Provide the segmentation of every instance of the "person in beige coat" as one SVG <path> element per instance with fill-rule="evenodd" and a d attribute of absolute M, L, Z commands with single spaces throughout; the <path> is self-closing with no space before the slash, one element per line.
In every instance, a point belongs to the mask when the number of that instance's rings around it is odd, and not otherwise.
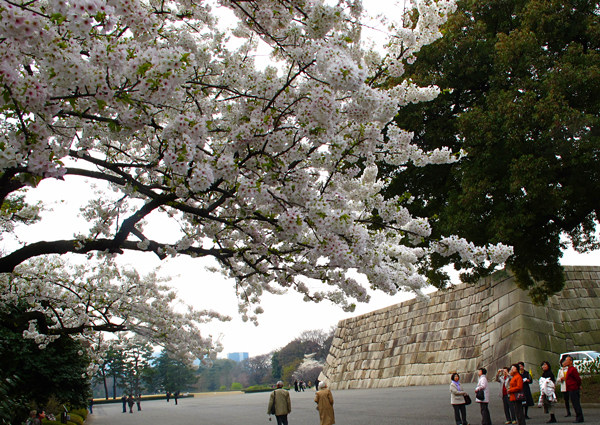
<path fill-rule="evenodd" d="M 287 416 L 292 411 L 291 405 L 291 401 L 290 397 L 289 392 L 283 389 L 283 382 L 279 381 L 277 384 L 277 388 L 271 393 L 268 406 L 268 414 L 273 414 L 273 407 L 277 422 L 277 425 L 288 425 L 288 421 Z"/>
<path fill-rule="evenodd" d="M 321 382 L 319 385 L 319 391 L 317 392 L 314 400 L 317 404 L 317 410 L 319 411 L 320 419 L 320 425 L 331 425 L 335 424 L 335 421 L 333 405 L 334 401 L 331 392 L 328 388 L 326 382 Z"/>

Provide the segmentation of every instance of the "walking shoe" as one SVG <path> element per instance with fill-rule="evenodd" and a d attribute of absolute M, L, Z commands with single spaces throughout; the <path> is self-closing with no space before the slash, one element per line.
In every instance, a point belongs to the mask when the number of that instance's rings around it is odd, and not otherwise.
<path fill-rule="evenodd" d="M 512 421 L 512 424 L 517 424 L 517 421 Z"/>

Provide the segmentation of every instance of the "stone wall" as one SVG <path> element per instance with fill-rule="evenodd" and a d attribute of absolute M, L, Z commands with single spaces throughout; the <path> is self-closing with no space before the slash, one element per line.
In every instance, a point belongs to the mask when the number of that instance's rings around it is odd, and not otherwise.
<path fill-rule="evenodd" d="M 369 388 L 440 384 L 449 382 L 449 374 L 456 371 L 461 373 L 461 382 L 475 381 L 477 368 L 485 367 L 492 373 L 500 367 L 524 360 L 527 368 L 537 372 L 542 360 L 547 360 L 555 367 L 560 353 L 577 349 L 594 349 L 600 352 L 600 267 L 567 266 L 565 270 L 567 281 L 564 291 L 550 299 L 546 306 L 534 306 L 526 293 L 516 287 L 512 278 L 507 272 L 499 272 L 481 281 L 476 285 L 458 285 L 450 291 L 439 291 L 430 295 L 430 302 L 408 301 L 339 322 L 324 371 L 332 389 Z"/>

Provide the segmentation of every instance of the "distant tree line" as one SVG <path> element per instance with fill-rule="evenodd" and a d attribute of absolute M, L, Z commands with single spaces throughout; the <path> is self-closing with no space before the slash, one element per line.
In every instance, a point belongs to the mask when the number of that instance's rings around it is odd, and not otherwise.
<path fill-rule="evenodd" d="M 295 379 L 314 382 L 323 367 L 301 368 L 306 355 L 314 354 L 313 359 L 324 361 L 328 354 L 333 337 L 334 329 L 328 331 L 318 330 L 304 331 L 297 337 L 283 347 L 266 354 L 251 357 L 238 363 L 233 360 L 225 359 L 218 359 L 209 366 L 200 368 L 200 379 L 197 386 L 200 391 L 216 391 L 222 389 L 231 389 L 232 385 L 237 383 L 245 388 L 250 386 L 270 384 L 281 380 L 287 385 L 292 383 Z"/>

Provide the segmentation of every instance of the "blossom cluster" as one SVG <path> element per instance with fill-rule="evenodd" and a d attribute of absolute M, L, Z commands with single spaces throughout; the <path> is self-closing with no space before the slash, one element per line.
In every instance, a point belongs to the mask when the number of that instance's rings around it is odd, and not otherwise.
<path fill-rule="evenodd" d="M 98 347 L 98 332 L 114 332 L 118 335 L 136 335 L 153 344 L 164 347 L 171 354 L 190 364 L 197 359 L 214 357 L 219 348 L 210 337 L 202 337 L 199 325 L 213 319 L 224 320 L 230 319 L 210 310 L 198 311 L 186 306 L 184 311 L 176 305 L 177 301 L 175 292 L 167 286 L 167 280 L 160 278 L 154 272 L 142 277 L 134 269 L 119 267 L 109 260 L 100 263 L 79 265 L 70 265 L 59 257 L 54 256 L 43 259 L 35 259 L 21 265 L 11 274 L 0 274 L 0 305 L 3 313 L 12 314 L 25 304 L 27 308 L 22 312 L 43 311 L 48 329 L 42 333 L 36 320 L 30 321 L 28 328 L 23 331 L 24 338 L 33 339 L 41 349 L 64 334 L 72 334 L 81 341 L 92 358 L 101 358 L 106 347 Z"/>
<path fill-rule="evenodd" d="M 360 44 L 362 9 L 360 0 L 340 0 L 334 7 L 317 0 L 219 0 L 219 4 L 232 10 L 239 19 L 238 27 L 225 32 L 215 26 L 215 17 L 203 1 L 79 0 L 33 0 L 22 6 L 0 1 L 0 61 L 1 105 L 5 119 L 0 131 L 0 171 L 14 177 L 10 187 L 32 186 L 41 179 L 73 176 L 102 181 L 111 186 L 83 209 L 82 214 L 90 223 L 89 232 L 73 238 L 71 252 L 151 251 L 162 258 L 167 255 L 214 256 L 223 273 L 235 280 L 243 319 L 255 320 L 261 295 L 293 288 L 312 301 L 330 300 L 351 311 L 355 301 L 368 301 L 368 290 L 348 274 L 351 269 L 367 276 L 370 287 L 392 294 L 402 289 L 420 295 L 427 282 L 417 271 L 431 254 L 458 255 L 473 265 L 502 263 L 511 253 L 505 246 L 475 247 L 456 237 L 432 242 L 430 225 L 426 217 L 412 217 L 406 207 L 407 197 L 384 198 L 380 193 L 387 181 L 381 177 L 377 164 L 425 166 L 458 161 L 461 155 L 444 148 L 427 153 L 411 143 L 413 135 L 389 123 L 399 107 L 432 99 L 440 90 L 400 81 L 404 63 L 414 60 L 414 53 L 440 36 L 439 28 L 455 5 L 447 0 L 415 0 L 419 20 L 407 27 L 397 24 L 383 60 Z M 145 235 L 143 221 L 152 213 L 177 222 L 182 232 L 163 241 Z M 132 328 L 172 329 L 171 313 L 163 304 L 152 311 L 136 311 L 141 323 L 128 323 Z M 259 69 L 254 62 L 258 39 L 271 49 L 274 65 Z M 139 283 L 136 290 L 166 300 L 154 283 L 127 275 L 122 290 L 130 279 Z M 97 277 L 118 300 L 123 297 L 112 277 Z M 0 258 L 1 271 L 13 271 L 16 266 L 8 257 Z M 86 310 L 71 319 L 83 325 L 93 322 Z M 182 332 L 171 348 L 181 350 L 188 342 Z M 242 39 L 237 48 L 228 47 L 227 40 L 231 35 Z M 323 281 L 323 288 L 311 289 L 306 282 Z M 119 300 L 118 309 L 129 312 L 132 307 Z M 199 342 L 197 348 L 207 347 L 208 342 Z"/>

